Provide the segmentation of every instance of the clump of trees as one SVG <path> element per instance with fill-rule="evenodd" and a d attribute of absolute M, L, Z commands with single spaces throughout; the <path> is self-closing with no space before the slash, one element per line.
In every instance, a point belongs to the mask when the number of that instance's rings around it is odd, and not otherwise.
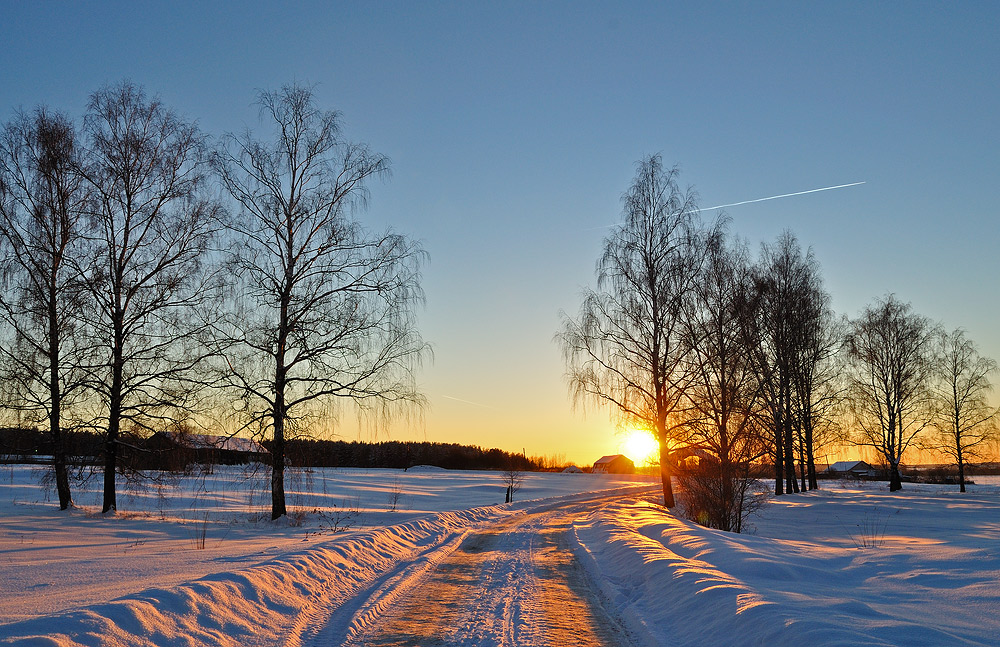
<path fill-rule="evenodd" d="M 17 425 L 47 424 L 61 509 L 72 505 L 64 439 L 69 431 L 88 430 L 101 434 L 105 513 L 117 510 L 116 478 L 127 466 L 122 454 L 157 429 L 219 423 L 220 411 L 235 411 L 236 433 L 250 432 L 267 441 L 272 455 L 272 519 L 286 514 L 283 478 L 287 439 L 306 434 L 312 420 L 331 411 L 336 400 L 353 402 L 380 417 L 423 404 L 413 374 L 429 350 L 417 331 L 414 313 L 423 300 L 420 281 L 425 252 L 409 237 L 390 231 L 371 233 L 356 218 L 366 204 L 369 180 L 388 176 L 390 160 L 342 137 L 339 113 L 319 110 L 310 88 L 294 85 L 258 95 L 262 118 L 274 135 L 259 140 L 252 132 L 225 136 L 217 144 L 137 85 L 126 81 L 99 89 L 91 97 L 80 129 L 69 117 L 45 108 L 18 113 L 0 133 L 0 357 L 3 361 L 2 404 Z M 216 198 L 220 184 L 229 199 Z"/>
<path fill-rule="evenodd" d="M 606 406 L 619 425 L 649 429 L 660 444 L 660 466 L 664 506 L 675 506 L 672 478 L 677 476 L 684 492 L 684 509 L 690 517 L 712 527 L 739 532 L 764 498 L 757 484 L 763 467 L 772 470 L 775 497 L 816 489 L 818 449 L 835 442 L 869 448 L 887 468 L 891 491 L 901 488 L 900 464 L 918 440 L 952 458 L 963 475 L 964 464 L 995 438 L 997 410 L 987 401 L 996 364 L 980 356 L 961 331 L 948 334 L 892 295 L 878 299 L 853 321 L 834 314 L 817 260 L 789 231 L 762 246 L 755 260 L 742 241 L 730 234 L 725 213 L 708 225 L 702 222 L 694 191 L 679 189 L 677 169 L 665 169 L 658 155 L 640 160 L 633 183 L 623 196 L 622 222 L 607 235 L 597 269 L 597 287 L 586 291 L 577 316 L 563 315 L 559 334 L 574 402 Z"/>

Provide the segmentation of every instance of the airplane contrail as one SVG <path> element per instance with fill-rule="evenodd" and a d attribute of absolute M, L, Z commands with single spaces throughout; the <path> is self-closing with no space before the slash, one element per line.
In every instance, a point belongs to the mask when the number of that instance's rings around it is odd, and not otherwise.
<path fill-rule="evenodd" d="M 832 186 L 813 189 L 777 195 L 727 204 L 693 210 L 693 212 L 699 212 L 760 202 L 782 198 L 795 196 L 861 185 L 866 184 L 866 181 L 856 182 Z"/>
<path fill-rule="evenodd" d="M 783 198 L 808 194 L 825 191 L 850 187 L 866 184 L 866 181 L 859 181 L 850 183 L 818 188 L 795 192 L 765 197 L 726 204 L 692 210 L 687 213 L 696 213 L 718 209 L 737 206 Z M 595 230 L 618 226 L 613 224 L 587 228 L 586 230 Z"/>
<path fill-rule="evenodd" d="M 441 397 L 451 400 L 479 407 L 496 410 L 500 410 L 496 407 L 492 406 L 474 402 L 442 394 Z"/>

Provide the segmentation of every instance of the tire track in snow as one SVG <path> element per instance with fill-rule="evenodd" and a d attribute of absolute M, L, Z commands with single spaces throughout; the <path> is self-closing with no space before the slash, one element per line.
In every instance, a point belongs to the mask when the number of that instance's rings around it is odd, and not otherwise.
<path fill-rule="evenodd" d="M 348 620 L 345 613 L 335 613 L 309 644 L 382 647 L 439 645 L 490 647 L 588 645 L 629 646 L 631 642 L 619 623 L 606 614 L 569 548 L 566 537 L 572 521 L 608 500 L 607 495 L 587 501 L 554 505 L 512 517 L 472 533 L 425 558 L 421 564 L 399 570 L 382 581 Z"/>

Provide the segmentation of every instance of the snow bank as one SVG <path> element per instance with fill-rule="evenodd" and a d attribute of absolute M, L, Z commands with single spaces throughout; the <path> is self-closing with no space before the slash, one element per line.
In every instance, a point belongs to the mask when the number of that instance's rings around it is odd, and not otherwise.
<path fill-rule="evenodd" d="M 0 644 L 77 646 L 300 645 L 316 623 L 324 621 L 334 609 L 344 616 L 376 616 L 382 609 L 358 609 L 355 594 L 372 586 L 392 586 L 393 579 L 430 566 L 471 530 L 524 510 L 592 497 L 588 491 L 621 488 L 625 482 L 613 479 L 582 479 L 555 474 L 528 474 L 516 504 L 472 507 L 479 501 L 502 500 L 503 490 L 497 473 L 401 473 L 395 470 L 329 470 L 313 473 L 314 483 L 292 495 L 314 507 L 294 522 L 252 522 L 258 513 L 250 509 L 258 489 L 247 486 L 243 472 L 221 469 L 210 475 L 165 486 L 169 496 L 139 492 L 126 499 L 130 511 L 106 518 L 83 508 L 60 513 L 44 501 L 31 469 L 13 468 L 0 486 L 0 533 L 6 553 L 0 593 L 12 615 L 0 620 Z M 385 524 L 331 536 L 316 524 L 330 506 L 351 496 L 365 524 Z M 387 511 L 385 495 L 400 490 L 406 510 Z M 191 533 L 203 527 L 209 535 L 208 546 L 195 550 Z M 80 490 L 77 497 L 84 501 L 96 493 Z M 649 486 L 632 485 L 621 491 L 631 493 Z M 31 600 L 18 606 L 17 597 Z"/>
<path fill-rule="evenodd" d="M 971 498 L 955 509 L 945 494 L 912 492 L 897 496 L 863 492 L 819 492 L 782 498 L 758 524 L 762 536 L 736 535 L 710 530 L 674 516 L 648 502 L 633 500 L 611 504 L 573 527 L 575 551 L 607 606 L 645 645 L 845 645 L 995 645 L 1000 632 L 1000 586 L 1000 541 L 995 520 L 1000 509 L 1000 496 Z M 861 526 L 855 522 L 875 505 L 883 508 L 884 542 L 880 547 L 860 548 L 855 544 Z"/>
<path fill-rule="evenodd" d="M 634 497 L 651 487 L 577 475 L 530 475 L 515 504 L 489 506 L 504 494 L 496 474 L 414 473 L 340 470 L 312 475 L 317 481 L 295 494 L 310 505 L 341 501 L 351 492 L 369 527 L 340 535 L 318 534 L 310 511 L 301 518 L 302 526 L 248 521 L 251 494 L 227 483 L 225 473 L 201 481 L 190 497 L 177 505 L 154 494 L 128 501 L 140 510 L 113 518 L 95 517 L 82 510 L 60 513 L 38 500 L 38 488 L 13 472 L 0 481 L 1 597 L 30 599 L 33 610 L 0 618 L 0 644 L 76 646 L 302 645 L 310 643 L 311 631 L 329 618 L 365 623 L 384 609 L 361 607 L 370 599 L 389 604 L 395 583 L 435 564 L 470 531 L 512 515 L 591 497 L 587 490 L 617 489 Z M 757 535 L 735 535 L 707 529 L 675 517 L 647 501 L 634 498 L 608 504 L 573 525 L 571 543 L 607 610 L 645 645 L 903 645 L 997 645 L 1000 628 L 1000 485 L 975 485 L 964 495 L 949 487 L 907 485 L 903 492 L 889 493 L 880 484 L 841 486 L 830 483 L 827 490 L 778 498 L 753 521 Z M 189 533 L 203 517 L 211 535 L 232 533 L 194 551 Z M 407 498 L 398 512 L 387 511 L 384 498 L 398 490 Z M 69 578 L 81 582 L 76 602 L 60 596 Z M 878 541 L 869 541 L 873 520 Z"/>
<path fill-rule="evenodd" d="M 106 647 L 135 646 L 212 645 L 223 647 L 263 644 L 297 645 L 320 609 L 340 606 L 374 579 L 401 563 L 410 563 L 448 541 L 455 541 L 474 527 L 513 513 L 498 506 L 443 513 L 402 525 L 364 532 L 235 572 L 218 574 L 166 590 L 148 590 L 138 595 L 77 611 L 0 626 L 1 645 L 97 646 Z M 298 620 L 289 627 L 289 618 Z"/>

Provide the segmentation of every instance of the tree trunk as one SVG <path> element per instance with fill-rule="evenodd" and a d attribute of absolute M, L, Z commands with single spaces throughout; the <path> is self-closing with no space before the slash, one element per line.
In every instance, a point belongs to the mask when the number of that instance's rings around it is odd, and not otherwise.
<path fill-rule="evenodd" d="M 814 490 L 818 489 L 813 442 L 813 434 L 812 415 L 808 414 L 804 422 L 805 433 L 806 456 L 808 480 L 808 490 Z"/>
<path fill-rule="evenodd" d="M 775 485 L 775 495 L 780 496 L 784 494 L 783 483 L 783 465 L 784 461 L 783 452 L 783 447 L 782 426 L 779 418 L 775 423 L 774 436 L 775 440 L 774 445 L 775 450 L 774 461 Z"/>
<path fill-rule="evenodd" d="M 61 430 L 61 391 L 59 379 L 59 333 L 56 302 L 54 295 L 55 289 L 50 285 L 49 314 L 49 373 L 50 413 L 49 418 L 50 432 L 53 448 L 53 467 L 60 510 L 67 510 L 72 504 L 72 500 L 67 470 L 64 442 Z"/>
<path fill-rule="evenodd" d="M 902 484 L 897 462 L 890 465 L 890 478 L 889 489 L 891 493 L 902 489 Z"/>
<path fill-rule="evenodd" d="M 116 326 L 116 339 L 113 351 L 112 370 L 112 381 L 109 396 L 109 414 L 107 434 L 105 445 L 104 489 L 102 513 L 113 512 L 117 511 L 116 490 L 116 474 L 119 450 L 119 443 L 122 408 L 123 374 L 123 344 L 121 340 L 120 327 Z"/>
<path fill-rule="evenodd" d="M 102 513 L 115 512 L 117 508 L 116 497 L 116 486 L 115 482 L 118 456 L 118 441 L 121 409 L 120 394 L 116 398 L 113 393 L 109 414 L 107 436 L 105 440 L 105 455 L 103 500 Z"/>
<path fill-rule="evenodd" d="M 798 493 L 798 484 L 796 479 L 794 461 L 795 463 L 794 446 L 792 428 L 789 412 L 786 411 L 783 422 L 784 430 L 784 448 L 785 468 L 786 490 L 789 493 Z"/>
<path fill-rule="evenodd" d="M 675 507 L 675 502 L 672 484 L 672 472 L 670 464 L 669 450 L 666 443 L 665 433 L 661 432 L 658 439 L 660 458 L 660 470 L 664 507 L 671 508 Z"/>
<path fill-rule="evenodd" d="M 50 397 L 52 398 L 52 410 L 50 414 L 50 433 L 53 445 L 53 465 L 60 510 L 65 510 L 73 505 L 69 482 L 64 443 L 61 429 L 60 408 L 60 392 L 58 386 L 51 389 Z"/>
<path fill-rule="evenodd" d="M 964 462 L 963 457 L 961 452 L 959 451 L 957 455 L 957 461 L 959 477 L 960 488 L 960 492 L 966 492 L 966 486 L 964 466 Z"/>
<path fill-rule="evenodd" d="M 285 451 L 285 444 L 283 424 L 284 416 L 278 413 L 276 408 L 273 421 L 274 433 L 272 448 L 272 470 L 271 479 L 272 501 L 272 514 L 271 519 L 275 520 L 287 514 L 284 485 Z"/>
<path fill-rule="evenodd" d="M 274 405 L 272 415 L 273 432 L 271 485 L 272 493 L 272 521 L 287 514 L 284 484 L 285 452 L 285 423 L 287 412 L 285 393 L 287 370 L 284 360 L 288 333 L 288 290 L 281 297 L 275 359 Z M 291 282 L 286 273 L 286 286 Z M 292 271 L 289 265 L 288 272 Z"/>
<path fill-rule="evenodd" d="M 801 483 L 801 491 L 804 492 L 807 490 L 806 465 L 805 454 L 805 444 L 803 435 L 801 422 L 797 428 L 797 433 L 799 444 L 799 475 Z"/>

